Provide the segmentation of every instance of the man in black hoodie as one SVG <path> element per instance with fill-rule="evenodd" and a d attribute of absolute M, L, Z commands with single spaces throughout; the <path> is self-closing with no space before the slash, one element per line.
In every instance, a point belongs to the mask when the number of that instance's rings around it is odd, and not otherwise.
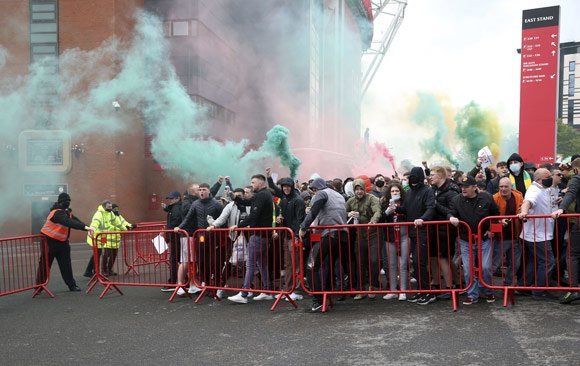
<path fill-rule="evenodd" d="M 36 280 L 37 284 L 41 284 L 45 282 L 47 274 L 45 270 L 45 263 L 48 262 L 48 273 L 50 271 L 53 261 L 56 257 L 63 280 L 71 291 L 82 291 L 77 285 L 73 275 L 70 253 L 71 249 L 69 243 L 70 229 L 89 231 L 94 232 L 94 229 L 85 224 L 73 215 L 70 207 L 71 197 L 66 193 L 61 193 L 58 197 L 58 201 L 53 205 L 45 223 L 41 229 L 41 233 L 47 241 L 48 249 L 48 260 L 45 256 L 46 254 L 43 250 L 39 263 Z"/>
<path fill-rule="evenodd" d="M 255 195 L 251 203 L 251 210 L 249 215 L 237 225 L 230 227 L 230 230 L 234 230 L 238 227 L 263 228 L 273 227 L 273 218 L 275 214 L 273 200 L 271 192 L 267 189 L 266 177 L 260 174 L 251 177 L 251 185 Z M 243 288 L 248 290 L 252 283 L 256 264 L 259 268 L 262 282 L 262 289 L 269 290 L 270 286 L 269 274 L 267 268 L 267 258 L 268 240 L 267 236 L 258 232 L 252 232 L 249 241 L 249 255 L 246 264 L 246 273 Z M 247 291 L 242 291 L 235 295 L 228 297 L 228 300 L 239 303 L 247 303 Z M 269 300 L 273 299 L 272 295 L 262 293 L 253 298 L 256 300 Z"/>
<path fill-rule="evenodd" d="M 269 186 L 281 200 L 280 204 L 281 214 L 277 219 L 277 223 L 283 227 L 289 227 L 294 233 L 296 238 L 299 233 L 300 225 L 304 219 L 305 215 L 305 205 L 304 201 L 294 186 L 294 181 L 289 177 L 283 178 L 278 181 L 282 189 L 275 185 L 271 176 L 271 168 L 266 169 Z M 292 284 L 292 257 L 293 243 L 292 238 L 285 238 L 284 242 L 285 250 L 284 262 L 285 266 L 285 285 L 287 290 Z M 300 295 L 293 293 L 290 295 L 293 300 L 301 299 Z"/>
<path fill-rule="evenodd" d="M 432 220 L 435 214 L 435 208 L 436 206 L 434 194 L 431 188 L 424 183 L 425 177 L 422 167 L 413 167 L 410 172 L 409 177 L 409 185 L 410 189 L 406 192 L 406 197 L 404 202 L 397 212 L 406 215 L 407 221 L 415 224 L 416 229 L 409 229 L 408 235 L 410 239 L 413 256 L 413 262 L 414 274 L 418 281 L 418 290 L 430 289 L 430 276 L 428 270 L 428 264 L 429 258 L 427 240 L 427 231 L 423 224 L 426 221 Z M 421 294 L 419 293 L 408 298 L 408 301 L 417 303 L 421 305 L 426 305 L 436 300 L 435 294 Z"/>

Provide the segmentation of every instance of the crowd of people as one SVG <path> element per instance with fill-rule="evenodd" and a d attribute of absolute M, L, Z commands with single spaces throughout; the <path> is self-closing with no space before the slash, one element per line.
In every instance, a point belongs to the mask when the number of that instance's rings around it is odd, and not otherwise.
<path fill-rule="evenodd" d="M 179 233 L 186 230 L 193 241 L 199 229 L 209 232 L 218 228 L 229 228 L 228 247 L 209 243 L 196 255 L 197 261 L 211 262 L 210 253 L 220 253 L 219 258 L 229 258 L 240 249 L 246 268 L 242 291 L 227 298 L 232 302 L 247 303 L 253 292 L 256 270 L 260 275 L 260 292 L 253 300 L 273 300 L 269 264 L 266 258 L 271 241 L 257 234 L 239 235 L 237 228 L 261 228 L 286 227 L 308 244 L 308 286 L 314 290 L 345 289 L 356 290 L 355 300 L 377 297 L 375 291 L 388 290 L 384 300 L 404 300 L 423 305 L 451 297 L 449 292 L 433 293 L 430 289 L 452 290 L 471 282 L 469 247 L 477 254 L 476 246 L 480 243 L 482 279 L 490 285 L 494 276 L 501 277 L 502 284 L 534 288 L 528 295 L 544 298 L 554 298 L 553 292 L 541 291 L 541 287 L 566 285 L 570 288 L 559 299 L 562 304 L 580 299 L 578 284 L 580 252 L 580 225 L 559 216 L 563 213 L 580 212 L 580 157 L 574 156 L 570 164 L 545 164 L 538 166 L 526 162 L 515 152 L 505 161 L 484 168 L 479 160 L 471 171 L 464 172 L 444 166 L 429 166 L 426 162 L 402 174 L 348 177 L 328 180 L 315 176 L 306 183 L 284 178 L 274 181 L 270 169 L 251 177 L 250 185 L 234 188 L 229 177 L 221 177 L 211 186 L 207 183 L 191 184 L 183 195 L 176 191 L 168 193 L 163 207 L 167 215 L 167 229 L 174 231 L 166 236 L 170 250 L 170 283 L 181 284 L 190 282 L 189 293 L 202 291 L 188 278 L 189 244 Z M 50 240 L 68 239 L 68 234 L 51 236 L 56 226 L 97 232 L 126 230 L 134 227 L 118 214 L 112 202 L 104 201 L 88 226 L 69 215 L 62 215 L 52 211 L 42 232 Z M 483 299 L 487 302 L 495 302 L 494 292 L 480 283 L 475 279 L 462 303 L 469 306 Z M 285 283 L 288 287 L 292 278 L 292 251 L 296 249 L 289 235 L 279 239 L 284 252 Z M 228 279 L 224 262 L 224 270 L 213 273 L 198 271 L 197 284 L 213 283 L 225 288 Z M 119 243 L 113 242 L 103 250 L 102 272 L 111 275 Z M 488 216 L 512 216 L 502 220 L 500 232 L 491 229 Z M 312 312 L 322 309 L 322 296 L 314 295 Z M 320 240 L 315 242 L 309 239 L 313 227 L 319 227 Z M 468 235 L 477 233 L 483 221 L 483 236 L 479 242 Z M 84 276 L 92 276 L 95 261 L 91 258 Z M 385 227 L 371 230 L 372 224 L 407 223 Z M 366 230 L 349 228 L 349 224 L 371 225 Z M 77 285 L 66 274 L 65 281 L 72 291 Z M 54 210 L 67 211 L 60 198 Z M 290 295 L 293 300 L 300 300 L 304 296 L 296 292 Z M 550 215 L 540 222 L 531 215 Z M 449 222 L 446 226 L 428 224 L 441 221 Z M 179 288 L 178 295 L 185 296 L 185 289 Z M 225 296 L 221 289 L 216 296 Z"/>

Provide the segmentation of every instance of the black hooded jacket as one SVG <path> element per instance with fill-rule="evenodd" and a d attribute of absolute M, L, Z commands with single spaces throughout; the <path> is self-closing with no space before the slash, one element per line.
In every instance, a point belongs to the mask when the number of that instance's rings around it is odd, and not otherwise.
<path fill-rule="evenodd" d="M 271 177 L 268 177 L 268 184 L 270 188 L 274 190 L 276 196 L 281 199 L 280 206 L 281 214 L 284 219 L 282 226 L 290 228 L 297 236 L 300 228 L 300 225 L 304 219 L 305 215 L 305 204 L 299 193 L 294 186 L 293 180 L 289 177 L 283 178 L 279 180 L 280 185 L 286 185 L 292 187 L 292 189 L 289 195 L 285 195 L 283 190 L 277 187 L 274 183 Z"/>
<path fill-rule="evenodd" d="M 432 186 L 435 197 L 436 206 L 435 213 L 433 219 L 436 221 L 442 221 L 447 220 L 447 216 L 449 212 L 450 208 L 450 202 L 454 197 L 460 193 L 460 189 L 454 182 L 449 179 L 447 179 L 444 184 L 440 187 Z"/>
<path fill-rule="evenodd" d="M 421 167 L 412 167 L 409 177 L 410 189 L 406 192 L 405 199 L 402 206 L 397 209 L 397 213 L 401 213 L 407 216 L 405 221 L 412 222 L 419 218 L 424 221 L 431 221 L 435 215 L 436 206 L 434 193 L 431 188 L 424 183 L 425 176 Z M 410 237 L 414 235 L 415 230 L 409 230 Z"/>

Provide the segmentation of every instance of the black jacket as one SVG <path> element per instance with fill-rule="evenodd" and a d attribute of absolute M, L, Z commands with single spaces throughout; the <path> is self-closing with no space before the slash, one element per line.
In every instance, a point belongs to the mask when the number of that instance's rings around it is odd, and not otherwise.
<path fill-rule="evenodd" d="M 182 214 L 182 210 L 183 202 L 176 202 L 175 204 L 169 205 L 164 208 L 164 211 L 167 212 L 166 226 L 167 230 L 171 230 L 178 226 L 182 221 L 183 217 Z"/>
<path fill-rule="evenodd" d="M 478 231 L 478 224 L 486 217 L 499 215 L 499 209 L 495 203 L 492 196 L 487 193 L 480 192 L 475 198 L 469 199 L 465 197 L 461 194 L 454 197 L 451 201 L 451 206 L 448 214 L 448 218 L 455 217 L 468 224 L 471 229 L 472 234 L 476 234 Z M 461 239 L 467 241 L 468 239 L 468 233 L 467 228 L 462 224 L 459 231 Z M 484 234 L 489 228 L 489 221 L 486 221 L 486 223 L 482 228 Z"/>
<path fill-rule="evenodd" d="M 576 202 L 575 209 L 576 213 L 580 213 L 580 175 L 576 175 L 572 177 L 570 182 L 568 186 L 568 190 L 564 196 L 560 204 L 559 208 L 566 212 L 568 207 L 572 202 Z"/>
<path fill-rule="evenodd" d="M 274 211 L 273 198 L 271 193 L 268 188 L 264 188 L 256 192 L 251 202 L 251 207 L 250 214 L 238 224 L 238 227 L 264 228 L 268 227 L 272 227 Z"/>
<path fill-rule="evenodd" d="M 440 187 L 432 186 L 433 192 L 435 196 L 435 214 L 433 218 L 434 221 L 440 221 L 448 219 L 448 215 L 450 208 L 450 202 L 454 197 L 460 193 L 459 187 L 455 183 L 448 178 L 445 183 Z"/>
<path fill-rule="evenodd" d="M 284 219 L 282 226 L 290 228 L 297 235 L 300 228 L 300 225 L 304 219 L 305 215 L 305 204 L 298 191 L 294 188 L 292 178 L 284 178 L 280 180 L 280 184 L 284 185 L 288 185 L 292 187 L 292 191 L 289 195 L 285 195 L 282 189 L 278 188 L 274 183 L 270 176 L 268 180 L 269 187 L 274 190 L 277 197 L 281 198 L 280 207 L 281 213 Z"/>
<path fill-rule="evenodd" d="M 187 231 L 190 235 L 199 229 L 204 229 L 208 227 L 207 216 L 211 216 L 215 219 L 219 217 L 224 207 L 216 200 L 211 196 L 205 199 L 198 199 L 192 204 L 187 214 L 179 226 L 179 228 Z M 186 228 L 192 228 L 192 231 L 186 230 Z"/>
<path fill-rule="evenodd" d="M 183 199 L 181 203 L 181 209 L 180 220 L 174 227 L 179 225 L 187 215 L 193 203 L 199 199 L 199 197 L 197 196 L 190 195 L 186 193 L 183 195 Z M 195 232 L 193 223 L 188 223 L 188 224 L 184 226 L 184 230 L 190 233 L 191 233 Z"/>
<path fill-rule="evenodd" d="M 415 176 L 420 181 L 415 186 L 411 185 L 409 190 L 406 192 L 405 199 L 402 206 L 396 212 L 406 215 L 406 220 L 410 222 L 419 219 L 426 221 L 432 220 L 435 214 L 435 198 L 432 189 L 423 183 L 424 175 L 423 170 L 419 167 L 413 167 L 409 177 Z"/>

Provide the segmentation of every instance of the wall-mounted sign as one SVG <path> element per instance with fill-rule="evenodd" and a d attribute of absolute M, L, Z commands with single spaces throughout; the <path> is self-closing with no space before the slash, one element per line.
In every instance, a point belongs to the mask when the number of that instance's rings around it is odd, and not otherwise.
<path fill-rule="evenodd" d="M 52 196 L 57 196 L 62 193 L 68 193 L 68 184 L 25 184 L 23 187 L 23 195 L 26 197 Z"/>
<path fill-rule="evenodd" d="M 30 130 L 28 131 L 22 131 L 19 137 L 19 165 L 21 170 L 27 172 L 44 172 L 67 173 L 71 167 L 71 151 L 70 134 L 65 131 L 45 130 Z"/>

